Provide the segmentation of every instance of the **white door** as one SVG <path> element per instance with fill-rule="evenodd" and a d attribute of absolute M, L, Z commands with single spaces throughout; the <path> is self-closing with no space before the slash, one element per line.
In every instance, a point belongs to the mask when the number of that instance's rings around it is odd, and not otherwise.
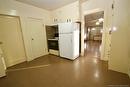
<path fill-rule="evenodd" d="M 60 34 L 59 37 L 59 42 L 60 56 L 63 57 L 68 58 L 72 58 L 73 53 L 72 50 L 73 50 L 72 43 L 72 34 Z"/>
<path fill-rule="evenodd" d="M 26 60 L 25 51 L 23 42 L 21 29 L 20 26 L 19 18 L 17 17 L 4 16 L 0 15 L 0 42 L 2 42 L 1 48 L 2 46 L 3 53 L 5 60 L 7 68 L 8 67 L 22 62 Z"/>
<path fill-rule="evenodd" d="M 46 37 L 45 30 L 43 26 L 42 20 L 38 19 L 28 18 L 28 22 L 27 26 L 28 32 L 30 35 L 29 34 L 29 38 L 31 41 L 31 47 L 30 45 L 32 53 L 32 57 L 33 58 L 29 59 L 29 61 L 44 55 L 46 54 L 47 46 L 46 44 L 47 40 L 46 42 Z"/>

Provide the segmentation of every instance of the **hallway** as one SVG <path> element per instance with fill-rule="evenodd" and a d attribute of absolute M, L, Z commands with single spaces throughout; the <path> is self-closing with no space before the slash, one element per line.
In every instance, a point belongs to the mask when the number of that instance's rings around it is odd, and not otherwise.
<path fill-rule="evenodd" d="M 99 52 L 100 43 L 95 43 L 89 42 L 89 44 L 87 44 L 87 55 L 79 58 L 74 61 L 72 61 L 65 59 L 52 55 L 47 55 L 36 59 L 30 62 L 25 62 L 12 67 L 8 68 L 7 72 L 7 76 L 3 78 L 0 78 L 0 87 L 130 87 L 130 81 L 129 77 L 125 74 L 109 70 L 108 71 L 108 66 L 107 62 L 102 61 L 97 58 L 100 58 L 100 50 Z"/>
<path fill-rule="evenodd" d="M 101 43 L 102 42 L 96 41 L 85 41 L 86 48 L 85 51 L 85 56 L 89 57 L 100 58 L 100 53 L 101 47 L 100 49 Z"/>

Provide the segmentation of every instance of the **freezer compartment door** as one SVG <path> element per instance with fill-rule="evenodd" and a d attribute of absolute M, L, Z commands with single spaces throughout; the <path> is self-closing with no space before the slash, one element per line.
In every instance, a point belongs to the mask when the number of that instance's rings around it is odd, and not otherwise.
<path fill-rule="evenodd" d="M 71 59 L 73 56 L 73 52 L 72 39 L 72 34 L 60 34 L 59 37 L 59 42 L 60 56 L 62 57 Z"/>
<path fill-rule="evenodd" d="M 62 34 L 72 33 L 73 31 L 73 25 L 75 24 L 71 23 L 60 23 L 58 24 L 59 28 L 59 33 Z"/>

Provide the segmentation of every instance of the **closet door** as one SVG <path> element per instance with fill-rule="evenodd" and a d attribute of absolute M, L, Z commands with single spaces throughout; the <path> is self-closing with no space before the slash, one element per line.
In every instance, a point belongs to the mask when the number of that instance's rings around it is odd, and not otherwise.
<path fill-rule="evenodd" d="M 45 55 L 46 53 L 47 48 L 46 41 L 46 36 L 42 21 L 43 20 L 38 19 L 28 18 L 28 33 L 30 34 L 29 37 L 31 44 L 30 43 L 31 47 L 30 45 L 31 49 L 31 53 L 32 57 L 30 60 L 32 60 L 41 56 Z"/>
<path fill-rule="evenodd" d="M 3 55 L 5 59 L 6 66 L 8 67 L 22 62 L 26 60 L 25 49 L 24 50 L 24 45 L 22 37 L 22 33 L 21 30 L 22 32 L 20 25 L 19 19 L 18 17 L 6 16 L 0 15 L 0 42 L 2 43 L 1 46 L 1 47 L 3 51 Z"/>

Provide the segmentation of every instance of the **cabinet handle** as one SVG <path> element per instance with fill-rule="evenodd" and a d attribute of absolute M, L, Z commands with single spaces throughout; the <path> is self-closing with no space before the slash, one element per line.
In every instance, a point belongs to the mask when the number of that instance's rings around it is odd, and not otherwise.
<path fill-rule="evenodd" d="M 34 40 L 33 37 L 32 40 Z"/>

